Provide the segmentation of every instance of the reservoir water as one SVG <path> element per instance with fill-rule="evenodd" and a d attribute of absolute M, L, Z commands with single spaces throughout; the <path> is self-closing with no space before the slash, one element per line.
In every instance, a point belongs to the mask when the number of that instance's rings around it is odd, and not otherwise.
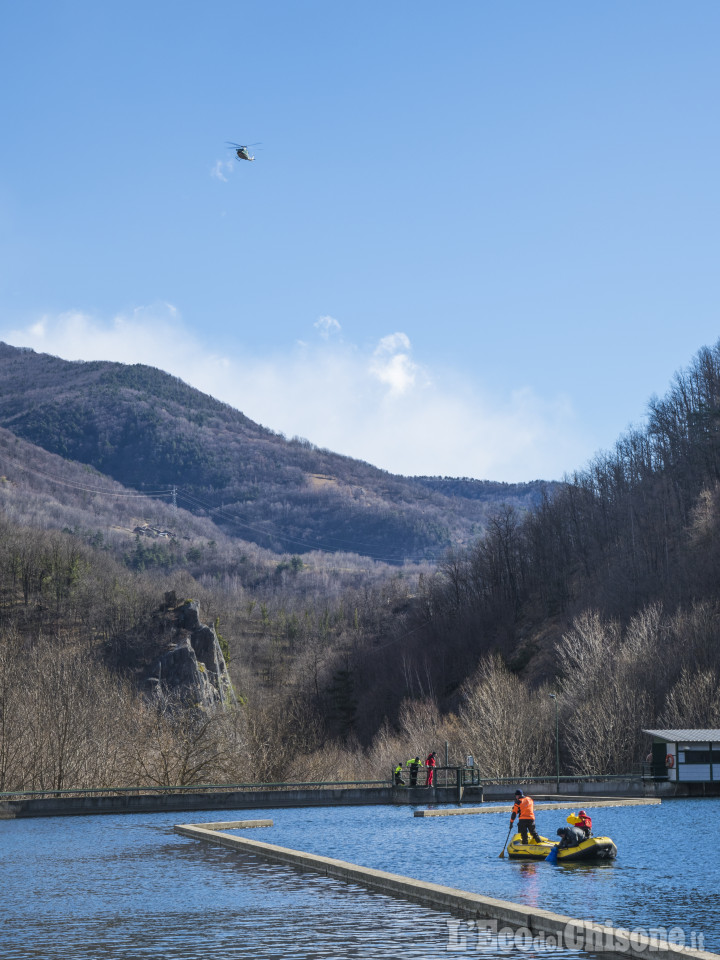
<path fill-rule="evenodd" d="M 606 864 L 553 866 L 545 863 L 521 863 L 498 858 L 510 823 L 506 813 L 416 819 L 410 807 L 342 807 L 213 812 L 33 819 L 0 822 L 0 955 L 4 960 L 72 958 L 76 960 L 174 960 L 178 958 L 393 958 L 401 955 L 416 960 L 451 956 L 465 942 L 464 929 L 449 915 L 230 850 L 177 836 L 172 829 L 177 822 L 273 818 L 275 827 L 237 832 L 256 839 L 625 928 L 682 930 L 687 944 L 720 953 L 720 864 L 709 841 L 720 814 L 720 799 L 670 800 L 659 806 L 592 808 L 594 833 L 611 835 L 619 848 L 618 860 Z M 508 946 L 467 937 L 466 951 L 488 957 L 508 955 Z M 545 836 L 553 836 L 569 811 L 538 811 L 538 827 Z M 566 960 L 586 955 L 563 949 L 554 955 Z"/>

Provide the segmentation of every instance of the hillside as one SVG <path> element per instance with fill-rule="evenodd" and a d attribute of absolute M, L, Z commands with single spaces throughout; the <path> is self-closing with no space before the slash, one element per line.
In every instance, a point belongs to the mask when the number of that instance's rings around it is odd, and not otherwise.
<path fill-rule="evenodd" d="M 612 450 L 600 454 L 535 511 L 522 517 L 508 507 L 494 516 L 484 537 L 469 549 L 450 555 L 441 565 L 404 653 L 408 660 L 432 665 L 436 689 L 448 691 L 464 657 L 466 674 L 488 652 L 500 653 L 509 669 L 533 690 L 550 681 L 556 691 L 568 762 L 581 772 L 626 769 L 642 755 L 641 729 L 655 725 L 713 727 L 720 714 L 720 341 L 712 348 L 702 348 L 687 369 L 677 373 L 665 397 L 650 399 L 647 424 L 620 437 Z"/>
<path fill-rule="evenodd" d="M 506 503 L 489 514 L 484 537 L 449 552 L 439 564 L 393 566 L 349 553 L 278 554 L 224 533 L 222 528 L 163 499 L 136 493 L 90 467 L 63 459 L 0 428 L 0 670 L 3 722 L 0 732 L 0 789 L 183 782 L 192 756 L 195 782 L 247 779 L 349 779 L 382 777 L 400 757 L 449 744 L 451 758 L 473 754 L 485 776 L 539 776 L 554 768 L 557 729 L 563 773 L 626 773 L 648 752 L 641 731 L 654 726 L 717 726 L 720 717 L 720 342 L 677 376 L 666 398 L 651 400 L 647 427 L 622 437 L 531 512 Z M 231 712 L 161 713 L 147 695 L 147 667 L 173 633 L 163 629 L 162 605 L 169 594 L 193 604 L 216 632 L 238 702 Z M 447 500 L 485 496 L 483 485 L 469 479 L 418 478 L 419 485 L 447 487 Z"/>
<path fill-rule="evenodd" d="M 280 554 L 228 533 L 206 516 L 198 516 L 171 502 L 171 498 L 138 493 L 100 474 L 95 468 L 65 459 L 23 440 L 0 427 L 0 514 L 30 537 L 41 531 L 62 531 L 75 540 L 110 556 L 133 572 L 192 577 L 198 583 L 231 579 L 247 589 L 263 589 L 265 599 L 283 586 L 285 571 L 302 569 L 303 576 L 294 576 L 287 593 L 301 597 L 336 591 L 361 580 L 366 584 L 391 576 L 397 568 L 353 554 L 314 552 L 305 553 L 301 562 L 296 554 Z"/>
<path fill-rule="evenodd" d="M 541 482 L 511 485 L 432 478 L 408 478 L 391 475 L 366 463 L 317 448 L 307 441 L 286 439 L 174 377 L 150 367 L 107 362 L 71 362 L 0 343 L 0 426 L 49 452 L 83 463 L 133 490 L 171 497 L 194 514 L 210 517 L 228 533 L 279 552 L 303 553 L 314 550 L 350 552 L 394 563 L 438 559 L 449 547 L 468 544 L 483 531 L 489 513 L 500 502 L 509 502 L 523 512 L 539 503 L 545 485 Z"/>
<path fill-rule="evenodd" d="M 233 682 L 252 707 L 273 703 L 279 712 L 288 697 L 312 702 L 333 730 L 335 674 L 342 671 L 350 645 L 376 643 L 402 624 L 401 611 L 423 577 L 433 575 L 428 565 L 416 565 L 401 573 L 397 567 L 345 553 L 279 554 L 226 534 L 207 517 L 198 517 L 170 503 L 129 490 L 90 467 L 61 458 L 0 429 L 0 684 L 7 654 L 24 659 L 40 637 L 50 638 L 49 654 L 60 657 L 76 652 L 122 675 L 135 678 L 156 632 L 153 614 L 169 590 L 199 600 L 210 621 L 220 621 L 227 644 Z"/>

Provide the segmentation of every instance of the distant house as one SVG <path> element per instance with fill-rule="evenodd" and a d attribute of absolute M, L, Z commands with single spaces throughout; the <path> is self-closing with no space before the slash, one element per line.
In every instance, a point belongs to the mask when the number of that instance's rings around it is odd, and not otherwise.
<path fill-rule="evenodd" d="M 653 777 L 667 777 L 668 781 L 692 783 L 720 782 L 720 729 L 686 729 L 682 730 L 643 730 L 652 737 L 651 768 Z"/>

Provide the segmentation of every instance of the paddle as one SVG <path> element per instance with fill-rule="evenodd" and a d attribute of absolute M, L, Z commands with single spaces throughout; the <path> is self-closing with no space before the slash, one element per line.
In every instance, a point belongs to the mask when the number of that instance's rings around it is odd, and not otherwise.
<path fill-rule="evenodd" d="M 507 845 L 510 835 L 510 833 L 513 828 L 513 823 L 511 822 L 507 837 L 501 853 L 498 858 L 504 858 L 505 854 L 505 848 Z"/>
<path fill-rule="evenodd" d="M 546 862 L 557 863 L 558 850 L 558 846 L 556 843 L 552 848 L 550 852 L 545 859 Z"/>

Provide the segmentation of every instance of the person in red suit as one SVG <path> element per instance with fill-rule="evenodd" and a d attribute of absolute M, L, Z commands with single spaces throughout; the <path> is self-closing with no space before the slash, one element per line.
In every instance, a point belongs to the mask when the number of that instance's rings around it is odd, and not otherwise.
<path fill-rule="evenodd" d="M 427 769 L 427 787 L 432 787 L 434 784 L 434 774 L 436 765 L 435 752 L 430 753 L 425 762 L 425 765 Z"/>

